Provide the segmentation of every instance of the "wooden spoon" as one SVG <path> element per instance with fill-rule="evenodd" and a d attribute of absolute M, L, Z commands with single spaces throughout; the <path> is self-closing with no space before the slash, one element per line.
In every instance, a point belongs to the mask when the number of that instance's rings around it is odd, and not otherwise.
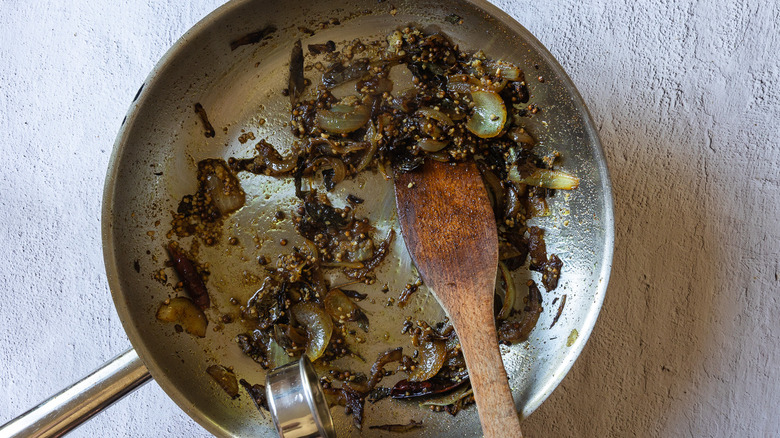
<path fill-rule="evenodd" d="M 447 312 L 458 335 L 467 366 L 484 434 L 487 438 L 522 437 L 519 419 L 508 383 L 498 344 L 494 318 L 494 293 L 498 260 L 498 245 L 495 219 L 488 196 L 479 172 L 474 163 L 449 164 L 427 159 L 421 171 L 395 174 L 395 193 L 400 224 L 407 248 L 426 285 L 432 289 Z"/>

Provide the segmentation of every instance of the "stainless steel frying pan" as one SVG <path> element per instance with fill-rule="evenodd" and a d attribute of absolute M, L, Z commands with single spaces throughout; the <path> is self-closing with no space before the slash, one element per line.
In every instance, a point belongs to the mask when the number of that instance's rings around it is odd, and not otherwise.
<path fill-rule="evenodd" d="M 104 255 L 108 277 L 119 316 L 140 360 L 130 351 L 105 370 L 12 425 L 18 431 L 49 424 L 53 417 L 87 417 L 146 377 L 146 368 L 172 399 L 206 429 L 218 436 L 276 436 L 269 418 L 263 418 L 246 395 L 231 401 L 204 371 L 214 363 L 233 367 L 237 375 L 255 384 L 264 381 L 264 371 L 236 347 L 232 339 L 243 330 L 238 324 L 211 324 L 204 340 L 192 337 L 156 320 L 155 312 L 162 300 L 173 295 L 173 272 L 167 269 L 168 282 L 154 277 L 163 266 L 171 213 L 183 195 L 194 192 L 196 162 L 209 157 L 250 156 L 253 142 L 242 143 L 238 137 L 249 132 L 278 146 L 291 143 L 286 125 L 290 101 L 282 96 L 291 46 L 299 38 L 305 44 L 382 38 L 394 30 L 411 24 L 442 31 L 465 50 L 483 50 L 489 57 L 509 60 L 525 69 L 533 101 L 541 110 L 530 127 L 542 150 L 559 150 L 564 157 L 563 168 L 580 176 L 582 185 L 574 192 L 557 195 L 551 203 L 552 216 L 534 221 L 547 230 L 547 249 L 558 254 L 565 264 L 559 289 L 544 295 L 544 313 L 527 343 L 504 349 L 503 355 L 518 410 L 527 417 L 552 393 L 579 355 L 597 318 L 608 282 L 613 248 L 612 194 L 605 161 L 594 125 L 574 85 L 548 51 L 524 28 L 495 7 L 481 0 L 325 0 L 317 2 L 276 2 L 268 0 L 236 0 L 218 9 L 185 34 L 155 67 L 133 103 L 117 139 L 105 187 L 103 214 Z M 296 244 L 294 233 L 271 220 L 275 211 L 291 209 L 292 182 L 244 174 L 241 182 L 248 195 L 247 205 L 226 222 L 225 234 L 239 238 L 241 245 L 201 249 L 201 259 L 211 264 L 210 290 L 217 309 L 229 309 L 228 298 L 247 299 L 257 288 L 249 274 L 261 272 L 255 258 L 261 254 L 272 256 L 285 250 L 276 243 L 283 237 Z M 392 257 L 385 261 L 379 277 L 392 291 L 384 295 L 378 286 L 354 286 L 372 297 L 365 305 L 373 325 L 361 352 L 370 361 L 391 345 L 408 345 L 399 331 L 398 316 L 437 321 L 445 316 L 431 294 L 420 290 L 405 309 L 385 306 L 415 274 L 401 240 L 397 238 Z M 421 420 L 426 426 L 406 436 L 449 436 L 450 429 L 460 436 L 480 436 L 480 426 L 474 407 L 455 416 L 427 411 L 416 404 L 384 400 L 366 407 L 365 426 Z M 358 212 L 371 218 L 382 231 L 396 227 L 392 186 L 377 173 L 340 184 L 335 199 L 346 193 L 360 193 L 367 201 Z M 277 30 L 265 41 L 231 50 L 230 41 L 272 24 Z M 339 409 L 333 409 L 340 437 L 360 435 Z M 192 105 L 202 103 L 217 134 L 208 139 Z M 91 401 L 87 407 L 62 409 L 59 401 Z M 552 326 L 561 296 L 568 296 L 560 320 Z M 518 282 L 536 275 L 520 271 L 516 276 Z M 97 389 L 102 393 L 96 402 L 91 391 Z M 307 78 L 316 79 L 316 71 L 306 71 Z M 364 427 L 364 436 L 376 433 Z"/>

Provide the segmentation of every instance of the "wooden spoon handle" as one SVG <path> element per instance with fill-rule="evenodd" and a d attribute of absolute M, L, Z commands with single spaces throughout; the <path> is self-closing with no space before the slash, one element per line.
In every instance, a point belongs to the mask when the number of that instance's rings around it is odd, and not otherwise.
<path fill-rule="evenodd" d="M 486 438 L 522 438 L 519 415 L 516 409 L 503 364 L 497 340 L 497 334 L 492 316 L 484 322 L 455 325 L 470 331 L 469 333 L 458 333 L 463 353 L 466 361 L 483 432 Z M 479 330 L 470 330 L 471 326 Z"/>

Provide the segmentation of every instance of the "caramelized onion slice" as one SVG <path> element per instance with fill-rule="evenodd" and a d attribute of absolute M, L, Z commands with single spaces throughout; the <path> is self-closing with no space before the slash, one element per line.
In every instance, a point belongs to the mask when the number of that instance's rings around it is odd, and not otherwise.
<path fill-rule="evenodd" d="M 391 397 L 395 399 L 401 399 L 425 396 L 437 394 L 442 394 L 453 390 L 468 382 L 468 378 L 458 381 L 452 381 L 439 378 L 435 378 L 420 382 L 412 382 L 406 379 L 400 381 L 395 384 L 391 391 Z"/>
<path fill-rule="evenodd" d="M 503 61 L 496 61 L 491 63 L 490 63 L 489 67 L 492 73 L 500 77 L 508 80 L 513 81 L 521 80 L 523 76 L 522 70 L 518 67 L 510 63 Z"/>
<path fill-rule="evenodd" d="M 188 333 L 200 337 L 205 337 L 208 321 L 202 310 L 189 299 L 184 297 L 178 297 L 165 301 L 159 308 L 155 316 L 160 321 L 177 323 Z"/>
<path fill-rule="evenodd" d="M 295 319 L 304 327 L 307 333 L 307 338 L 306 353 L 310 360 L 314 361 L 320 357 L 325 351 L 332 335 L 333 329 L 333 322 L 323 309 L 312 303 L 308 302 L 301 302 L 291 307 L 290 310 Z"/>
<path fill-rule="evenodd" d="M 310 139 L 309 140 L 305 147 L 307 153 L 316 156 L 320 154 L 331 155 L 343 155 L 365 149 L 369 146 L 367 142 L 357 142 L 348 140 L 341 142 L 319 137 Z"/>
<path fill-rule="evenodd" d="M 471 132 L 481 138 L 491 138 L 499 135 L 506 121 L 506 108 L 503 99 L 497 94 L 491 91 L 479 89 L 472 89 L 471 93 L 472 99 L 475 105 L 473 114 L 466 123 L 466 128 Z"/>
<path fill-rule="evenodd" d="M 542 296 L 537 286 L 533 281 L 529 281 L 528 287 L 529 291 L 528 300 L 522 316 L 519 321 L 504 320 L 497 324 L 498 339 L 502 343 L 513 344 L 519 342 L 523 342 L 527 340 L 531 332 L 536 325 L 540 315 L 543 310 L 542 305 Z"/>
<path fill-rule="evenodd" d="M 384 376 L 384 366 L 392 362 L 400 362 L 403 358 L 403 352 L 402 347 L 398 347 L 379 354 L 376 361 L 372 366 L 371 371 L 371 377 L 368 383 L 369 388 L 373 388 L 381 381 Z"/>
<path fill-rule="evenodd" d="M 370 110 L 368 106 L 362 105 L 353 106 L 341 105 L 335 105 L 329 110 L 320 110 L 317 114 L 316 119 L 316 123 L 319 128 L 327 132 L 340 134 L 353 132 L 362 127 L 369 121 L 370 115 Z"/>
<path fill-rule="evenodd" d="M 238 382 L 234 373 L 223 366 L 219 365 L 212 365 L 207 368 L 207 372 L 222 389 L 234 400 L 238 396 Z"/>
<path fill-rule="evenodd" d="M 395 234 L 395 230 L 391 229 L 384 241 L 380 243 L 379 247 L 375 249 L 373 256 L 369 259 L 363 262 L 363 268 L 357 269 L 345 269 L 344 272 L 350 279 L 362 279 L 379 265 L 388 253 Z"/>
<path fill-rule="evenodd" d="M 339 289 L 332 289 L 324 298 L 323 303 L 326 311 L 337 323 L 342 324 L 349 321 L 358 321 L 359 325 L 367 332 L 368 328 L 368 320 L 361 308 L 357 305 Z"/>
<path fill-rule="evenodd" d="M 464 385 L 456 390 L 442 396 L 433 398 L 420 403 L 420 406 L 424 407 L 431 406 L 446 406 L 451 405 L 464 398 L 468 396 L 473 394 L 473 390 L 470 385 Z"/>
<path fill-rule="evenodd" d="M 515 284 L 510 272 L 505 263 L 499 261 L 499 276 L 503 279 L 503 283 L 505 286 L 504 300 L 503 305 L 497 317 L 498 320 L 503 320 L 509 317 L 511 312 L 514 308 L 517 296 Z M 501 283 L 497 282 L 497 286 Z"/>
<path fill-rule="evenodd" d="M 345 66 L 341 63 L 337 63 L 330 67 L 322 76 L 322 81 L 325 86 L 329 88 L 332 88 L 344 83 L 361 78 L 367 75 L 369 64 L 370 64 L 368 59 L 358 59 Z"/>
<path fill-rule="evenodd" d="M 205 193 L 209 195 L 213 204 L 223 216 L 235 211 L 242 207 L 245 202 L 245 193 L 241 187 L 238 180 L 228 167 L 224 160 L 218 159 L 208 159 L 200 162 L 198 166 L 199 178 Z"/>
<path fill-rule="evenodd" d="M 213 175 L 206 176 L 206 192 L 210 194 L 214 206 L 223 214 L 227 214 L 237 210 L 243 206 L 245 202 L 245 195 L 243 191 L 230 192 L 226 190 L 223 182 Z"/>
<path fill-rule="evenodd" d="M 286 158 L 282 157 L 275 148 L 264 140 L 261 140 L 255 147 L 258 152 L 258 157 L 264 167 L 269 175 L 276 176 L 286 174 L 293 171 L 297 163 L 297 155 L 292 155 Z"/>
<path fill-rule="evenodd" d="M 536 142 L 536 141 L 526 129 L 518 127 L 515 127 L 507 132 L 507 135 L 517 144 L 528 150 L 532 150 Z"/>
<path fill-rule="evenodd" d="M 484 181 L 495 212 L 498 213 L 503 212 L 504 208 L 504 202 L 505 192 L 500 180 L 485 162 L 479 160 L 478 166 Z"/>
<path fill-rule="evenodd" d="M 421 149 L 427 152 L 437 152 L 445 148 L 448 143 L 443 141 L 439 141 L 425 138 L 418 141 L 417 146 Z"/>
<path fill-rule="evenodd" d="M 416 113 L 417 116 L 433 119 L 440 123 L 443 127 L 448 127 L 453 125 L 452 119 L 446 114 L 440 111 L 430 107 L 424 107 L 419 109 Z"/>
<path fill-rule="evenodd" d="M 466 94 L 470 93 L 472 86 L 478 86 L 482 83 L 479 80 L 472 76 L 463 74 L 458 74 L 449 76 L 446 87 L 448 92 L 452 93 L 461 94 Z"/>
<path fill-rule="evenodd" d="M 509 171 L 509 179 L 514 182 L 550 189 L 572 190 L 577 188 L 580 181 L 578 177 L 563 171 L 547 169 L 535 169 L 529 176 L 522 178 L 518 172 Z"/>
<path fill-rule="evenodd" d="M 255 158 L 241 159 L 230 158 L 231 168 L 236 171 L 245 171 L 256 174 L 263 174 L 273 176 L 279 176 L 288 174 L 296 169 L 298 158 L 297 154 L 292 154 L 286 158 L 281 156 L 275 148 L 265 140 L 262 140 L 255 145 L 257 152 Z"/>
<path fill-rule="evenodd" d="M 320 157 L 313 162 L 307 169 L 309 171 L 315 172 L 319 170 L 323 171 L 323 180 L 327 191 L 331 191 L 339 183 L 345 179 L 346 175 L 346 167 L 344 163 L 341 159 L 333 157 Z M 325 171 L 330 169 L 333 173 L 329 176 L 326 176 Z"/>
<path fill-rule="evenodd" d="M 375 127 L 373 122 L 369 121 L 368 125 L 364 138 L 364 142 L 368 142 L 369 146 L 364 154 L 355 168 L 355 173 L 357 174 L 366 168 L 371 162 L 378 149 L 378 142 L 381 137 L 381 135 Z"/>
<path fill-rule="evenodd" d="M 444 341 L 434 340 L 435 341 L 425 342 L 419 350 L 419 363 L 409 376 L 408 380 L 414 382 L 421 382 L 429 379 L 435 376 L 441 369 L 446 359 L 446 345 Z"/>

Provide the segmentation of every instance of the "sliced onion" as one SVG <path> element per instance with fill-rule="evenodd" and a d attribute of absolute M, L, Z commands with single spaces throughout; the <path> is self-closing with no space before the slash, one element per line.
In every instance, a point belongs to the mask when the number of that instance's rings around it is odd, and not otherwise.
<path fill-rule="evenodd" d="M 245 195 L 243 191 L 237 191 L 229 192 L 221 180 L 214 175 L 209 175 L 206 177 L 205 184 L 206 192 L 210 194 L 212 202 L 217 209 L 224 215 L 225 215 L 237 210 L 243 206 L 245 202 Z"/>
<path fill-rule="evenodd" d="M 234 400 L 238 396 L 238 382 L 234 373 L 223 366 L 219 365 L 212 365 L 207 368 L 207 372 L 222 389 Z"/>
<path fill-rule="evenodd" d="M 418 141 L 417 146 L 421 149 L 427 152 L 437 152 L 441 150 L 447 146 L 449 142 L 439 141 L 425 138 Z"/>
<path fill-rule="evenodd" d="M 427 380 L 435 376 L 441 369 L 446 359 L 446 345 L 444 341 L 434 340 L 435 341 L 425 342 L 419 350 L 419 363 L 409 376 L 408 380 L 414 382 L 419 382 Z"/>
<path fill-rule="evenodd" d="M 580 180 L 575 176 L 564 171 L 547 169 L 536 169 L 528 176 L 524 178 L 520 177 L 519 172 L 515 171 L 513 166 L 509 173 L 509 179 L 514 182 L 550 189 L 572 190 L 578 187 Z"/>
<path fill-rule="evenodd" d="M 521 255 L 521 252 L 512 245 L 503 241 L 502 243 L 499 243 L 499 260 L 504 261 Z"/>
<path fill-rule="evenodd" d="M 465 94 L 470 94 L 472 86 L 478 86 L 481 84 L 479 80 L 472 76 L 463 74 L 457 75 L 452 75 L 448 77 L 447 88 L 448 92 L 452 93 Z"/>
<path fill-rule="evenodd" d="M 368 329 L 369 325 L 368 318 L 361 308 L 355 303 L 339 289 L 332 289 L 325 297 L 324 301 L 325 309 L 333 318 L 337 323 L 342 324 L 348 321 L 353 322 L 357 322 L 357 324 L 364 332 L 368 333 Z"/>
<path fill-rule="evenodd" d="M 433 119 L 437 121 L 442 124 L 442 126 L 448 127 L 453 125 L 452 119 L 446 114 L 440 111 L 433 108 L 428 107 L 424 107 L 419 109 L 416 113 L 417 116 L 421 116 L 427 118 Z"/>
<path fill-rule="evenodd" d="M 323 393 L 327 402 L 329 407 L 336 406 L 346 406 L 346 398 L 341 388 L 328 387 L 323 389 Z"/>
<path fill-rule="evenodd" d="M 267 173 L 272 176 L 279 176 L 291 172 L 295 169 L 297 162 L 297 155 L 292 155 L 287 158 L 283 158 L 272 145 L 263 140 L 258 143 L 255 147 L 258 152 L 258 156 L 265 168 Z"/>
<path fill-rule="evenodd" d="M 449 379 L 434 378 L 420 382 L 414 382 L 407 380 L 400 380 L 394 385 L 391 391 L 391 397 L 394 399 L 404 399 L 427 396 L 446 393 L 468 383 L 468 378 L 456 381 L 449 380 Z"/>
<path fill-rule="evenodd" d="M 508 180 L 513 182 L 518 183 L 522 182 L 524 179 L 521 175 L 517 166 L 515 165 L 511 165 L 508 170 L 507 175 Z M 511 161 L 507 161 L 512 164 L 515 162 Z M 511 148 L 510 151 L 512 151 Z"/>
<path fill-rule="evenodd" d="M 307 171 L 315 172 L 328 169 L 332 169 L 334 172 L 331 181 L 334 186 L 344 180 L 346 176 L 346 167 L 344 163 L 341 159 L 333 157 L 322 157 L 317 159 L 307 167 Z"/>
<path fill-rule="evenodd" d="M 335 154 L 343 155 L 358 151 L 364 150 L 370 147 L 370 143 L 367 141 L 345 141 L 342 143 L 337 143 L 333 150 Z"/>
<path fill-rule="evenodd" d="M 188 333 L 200 337 L 205 337 L 208 321 L 202 310 L 189 299 L 184 297 L 176 297 L 165 302 L 160 306 L 156 314 L 156 318 L 161 321 L 177 323 Z"/>
<path fill-rule="evenodd" d="M 388 79 L 394 84 L 393 88 L 398 91 L 394 94 L 399 95 L 404 93 L 404 92 L 415 88 L 414 81 L 414 76 L 406 63 L 398 63 L 391 67 L 388 73 Z"/>
<path fill-rule="evenodd" d="M 504 217 L 509 220 L 517 219 L 518 214 L 522 213 L 522 205 L 520 201 L 520 192 L 515 185 L 510 183 L 511 184 L 507 184 L 507 188 L 505 194 L 505 200 L 504 200 L 506 207 L 504 214 Z M 522 186 L 524 194 L 525 189 L 525 185 Z"/>
<path fill-rule="evenodd" d="M 359 269 L 345 269 L 344 272 L 350 279 L 362 279 L 382 262 L 389 251 L 389 247 L 393 240 L 395 235 L 395 230 L 390 229 L 386 238 L 380 243 L 379 247 L 375 249 L 374 253 L 371 258 L 363 263 L 364 267 Z"/>
<path fill-rule="evenodd" d="M 186 255 L 177 243 L 170 242 L 167 248 L 174 268 L 186 291 L 195 304 L 203 311 L 210 306 L 210 297 L 203 279 L 197 269 L 195 262 Z"/>
<path fill-rule="evenodd" d="M 496 92 L 494 93 L 499 93 L 504 90 L 509 82 L 505 79 L 501 78 L 503 79 L 494 80 L 490 81 L 487 87 L 491 91 Z"/>
<path fill-rule="evenodd" d="M 307 339 L 304 332 L 288 324 L 278 324 L 274 326 L 274 334 L 273 339 L 281 346 L 287 350 L 294 349 L 298 346 L 302 346 L 306 344 Z"/>
<path fill-rule="evenodd" d="M 365 404 L 365 396 L 363 392 L 353 387 L 353 383 L 346 382 L 342 387 L 346 403 L 346 411 L 351 413 L 353 417 L 353 423 L 356 429 L 361 431 Z"/>
<path fill-rule="evenodd" d="M 361 78 L 368 73 L 369 60 L 364 58 L 356 60 L 345 66 L 341 63 L 337 63 L 330 67 L 322 76 L 322 83 L 329 88 L 335 87 L 338 85 Z"/>
<path fill-rule="evenodd" d="M 370 110 L 368 106 L 362 105 L 353 106 L 339 105 L 335 105 L 329 110 L 319 110 L 316 117 L 316 123 L 319 128 L 330 133 L 349 133 L 361 128 L 367 123 L 370 117 Z"/>
<path fill-rule="evenodd" d="M 323 270 L 316 266 L 310 269 L 311 282 L 311 286 L 313 289 L 316 297 L 322 297 L 327 293 L 326 282 L 322 271 Z"/>
<path fill-rule="evenodd" d="M 333 329 L 333 323 L 331 319 L 323 309 L 312 303 L 308 302 L 300 302 L 289 308 L 293 316 L 305 329 L 307 333 L 307 338 L 306 353 L 310 360 L 314 361 L 323 355 L 326 349 L 332 335 Z"/>
<path fill-rule="evenodd" d="M 392 362 L 400 362 L 403 358 L 402 353 L 403 351 L 401 346 L 396 348 L 382 353 L 378 355 L 377 359 L 371 368 L 371 377 L 368 383 L 368 388 L 373 388 L 381 381 L 384 376 L 384 366 Z"/>
<path fill-rule="evenodd" d="M 504 190 L 500 180 L 484 162 L 481 161 L 477 163 L 484 180 L 495 211 L 499 212 L 503 211 L 504 205 Z"/>
<path fill-rule="evenodd" d="M 320 260 L 319 250 L 315 243 L 312 241 L 308 239 L 304 238 L 305 243 L 313 260 L 315 264 L 319 262 Z"/>
<path fill-rule="evenodd" d="M 523 128 L 516 127 L 508 131 L 507 134 L 514 142 L 521 146 L 525 149 L 532 149 L 537 141 L 530 135 L 528 131 Z"/>
<path fill-rule="evenodd" d="M 289 71 L 288 88 L 291 105 L 294 107 L 306 86 L 306 81 L 303 73 L 304 67 L 304 61 L 301 42 L 302 41 L 298 40 L 294 43 L 289 64 Z"/>
<path fill-rule="evenodd" d="M 440 152 L 442 151 L 438 152 L 433 152 L 427 153 L 426 157 L 440 162 L 450 162 L 450 156 L 445 152 Z"/>
<path fill-rule="evenodd" d="M 473 394 L 473 390 L 470 385 L 466 385 L 461 387 L 450 393 L 440 397 L 436 397 L 425 401 L 419 404 L 423 407 L 432 406 L 448 406 L 453 404 L 460 400 Z"/>
<path fill-rule="evenodd" d="M 418 119 L 418 125 L 421 132 L 427 136 L 433 138 L 442 138 L 442 130 L 437 123 L 432 123 L 427 119 Z"/>
<path fill-rule="evenodd" d="M 531 332 L 536 325 L 540 315 L 543 310 L 541 293 L 535 283 L 532 280 L 529 285 L 529 293 L 527 303 L 521 318 L 519 321 L 505 320 L 496 325 L 499 339 L 502 342 L 510 343 L 523 342 L 528 339 Z"/>
<path fill-rule="evenodd" d="M 317 155 L 321 154 L 330 155 L 343 155 L 368 148 L 370 145 L 366 142 L 346 141 L 342 143 L 329 139 L 319 137 L 317 138 L 310 139 L 307 145 L 307 150 L 309 154 Z"/>
<path fill-rule="evenodd" d="M 511 81 L 515 81 L 520 80 L 524 76 L 522 70 L 518 67 L 510 63 L 502 61 L 495 61 L 490 64 L 491 71 L 494 75 Z"/>
<path fill-rule="evenodd" d="M 460 121 L 464 119 L 468 114 L 468 113 L 463 106 L 459 106 L 454 108 L 448 109 L 446 113 L 453 121 Z M 461 103 L 461 105 L 465 105 L 465 103 Z"/>
<path fill-rule="evenodd" d="M 392 177 L 381 160 L 380 160 L 378 161 L 377 162 L 377 169 L 386 181 L 391 181 Z"/>
<path fill-rule="evenodd" d="M 473 114 L 466 123 L 466 128 L 471 132 L 481 138 L 491 138 L 499 135 L 506 121 L 506 109 L 503 99 L 497 94 L 491 91 L 487 91 L 482 89 L 473 89 L 471 92 L 472 99 L 475 105 Z"/>
<path fill-rule="evenodd" d="M 246 196 L 238 180 L 223 160 L 210 159 L 202 161 L 199 165 L 199 173 L 204 174 L 205 178 L 202 179 L 204 186 L 205 192 L 209 195 L 214 206 L 224 215 L 234 212 L 244 205 Z"/>
<path fill-rule="evenodd" d="M 526 200 L 526 212 L 528 217 L 546 217 L 551 215 L 548 205 L 544 197 L 530 196 Z"/>
<path fill-rule="evenodd" d="M 363 79 L 356 82 L 355 89 L 359 94 L 380 95 L 384 93 L 391 93 L 394 86 L 394 82 L 386 77 L 371 76 L 367 79 Z M 376 67 L 383 68 L 379 65 L 376 65 Z"/>
<path fill-rule="evenodd" d="M 288 357 L 295 357 L 299 356 L 301 351 L 305 349 L 307 341 L 306 332 L 302 329 L 298 329 L 289 324 L 275 324 L 272 329 L 272 333 L 270 339 L 274 341 L 273 345 L 269 342 L 266 344 L 266 357 L 271 359 L 272 363 L 278 362 L 278 358 L 273 359 L 274 355 L 279 353 L 271 348 L 274 345 L 283 351 L 280 352 Z"/>
<path fill-rule="evenodd" d="M 404 112 L 405 113 L 409 113 L 413 110 L 415 106 L 413 104 L 418 92 L 417 88 L 411 88 L 402 91 L 398 93 L 396 93 L 391 105 L 393 108 Z"/>
<path fill-rule="evenodd" d="M 505 286 L 505 291 L 503 305 L 497 317 L 498 320 L 503 320 L 509 317 L 511 312 L 514 308 L 517 296 L 515 284 L 510 272 L 507 266 L 503 262 L 499 261 L 499 266 L 498 275 L 503 279 L 503 283 Z M 497 282 L 497 286 L 501 283 Z"/>
<path fill-rule="evenodd" d="M 332 289 L 325 297 L 323 302 L 326 312 L 332 316 L 337 323 L 342 324 L 349 321 L 356 321 L 362 317 L 364 317 L 362 310 L 348 297 L 339 289 Z"/>
<path fill-rule="evenodd" d="M 365 134 L 364 138 L 370 145 L 363 156 L 360 160 L 355 168 L 355 173 L 358 173 L 365 169 L 370 163 L 378 149 L 378 142 L 381 137 L 381 124 L 379 130 L 374 126 L 373 122 L 368 122 L 369 125 Z"/>

